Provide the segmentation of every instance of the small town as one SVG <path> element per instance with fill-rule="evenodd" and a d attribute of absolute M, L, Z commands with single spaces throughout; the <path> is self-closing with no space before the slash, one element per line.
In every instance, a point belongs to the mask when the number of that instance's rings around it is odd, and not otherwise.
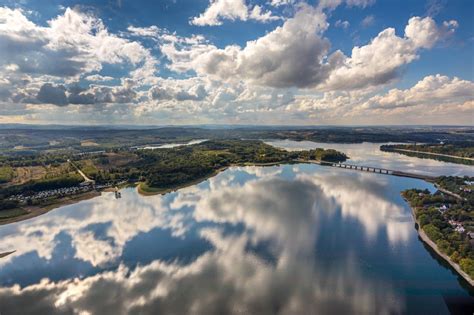
<path fill-rule="evenodd" d="M 7 200 L 13 201 L 17 201 L 19 206 L 22 206 L 36 204 L 41 204 L 52 199 L 56 199 L 64 197 L 73 196 L 85 193 L 92 191 L 101 191 L 108 188 L 115 187 L 114 193 L 116 198 L 121 198 L 121 193 L 119 192 L 117 187 L 126 183 L 126 181 L 122 181 L 117 183 L 109 182 L 102 184 L 97 185 L 92 181 L 85 181 L 76 186 L 53 189 L 40 191 L 30 195 L 24 194 L 19 194 L 10 196 Z"/>

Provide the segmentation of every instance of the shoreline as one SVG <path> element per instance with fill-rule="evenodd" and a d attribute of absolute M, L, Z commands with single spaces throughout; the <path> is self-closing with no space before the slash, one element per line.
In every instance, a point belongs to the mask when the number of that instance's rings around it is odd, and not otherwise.
<path fill-rule="evenodd" d="M 435 156 L 452 158 L 455 159 L 459 159 L 467 161 L 474 161 L 474 158 L 465 157 L 452 155 L 444 154 L 440 153 L 428 152 L 413 150 L 403 149 L 393 148 L 392 150 L 396 151 L 397 152 L 405 152 L 422 154 Z"/>
<path fill-rule="evenodd" d="M 211 178 L 228 169 L 230 167 L 224 167 L 217 170 L 216 170 L 210 174 L 205 176 L 177 186 L 169 188 L 151 188 L 157 190 L 155 191 L 149 191 L 143 190 L 142 186 L 143 182 L 141 182 L 137 183 L 137 191 L 141 196 L 145 196 L 164 195 L 178 190 L 184 188 L 197 184 L 198 184 Z"/>
<path fill-rule="evenodd" d="M 232 167 L 245 167 L 252 166 L 263 167 L 280 165 L 284 164 L 301 163 L 297 161 L 289 161 L 287 162 L 278 162 L 260 163 L 240 164 L 236 164 L 223 167 L 220 168 L 205 176 L 177 186 L 170 188 L 164 188 L 162 189 L 156 188 L 156 191 L 148 191 L 144 190 L 141 186 L 142 182 L 137 183 L 137 191 L 140 195 L 145 196 L 162 195 L 179 190 L 180 189 L 195 185 L 207 180 Z"/>
<path fill-rule="evenodd" d="M 53 201 L 52 203 L 40 206 L 31 206 L 23 207 L 19 208 L 28 212 L 26 214 L 3 219 L 0 219 L 0 226 L 14 223 L 26 220 L 42 215 L 60 207 L 77 203 L 81 201 L 91 199 L 101 195 L 101 191 L 90 191 L 78 195 L 66 197 Z"/>
<path fill-rule="evenodd" d="M 77 203 L 81 201 L 91 199 L 100 196 L 104 192 L 109 192 L 116 191 L 112 188 L 107 188 L 100 191 L 95 191 L 95 190 L 72 196 L 65 197 L 53 201 L 52 203 L 38 206 L 29 206 L 21 207 L 19 208 L 27 212 L 21 215 L 0 219 L 0 226 L 16 223 L 40 216 L 60 207 Z M 211 173 L 205 176 L 175 187 L 162 189 L 158 189 L 155 191 L 145 191 L 141 189 L 141 183 L 139 182 L 135 183 L 137 191 L 141 196 L 145 196 L 162 195 L 203 182 L 204 181 L 215 176 L 231 167 L 235 167 L 256 166 L 261 167 L 295 163 L 295 161 L 289 161 L 287 162 L 281 162 L 261 163 L 234 165 L 226 166 L 218 169 Z"/>
<path fill-rule="evenodd" d="M 470 278 L 470 277 L 467 273 L 463 271 L 459 265 L 450 259 L 450 257 L 440 251 L 437 246 L 426 234 L 422 229 L 420 224 L 416 218 L 415 210 L 410 204 L 406 198 L 402 197 L 407 203 L 411 210 L 412 215 L 417 227 L 416 229 L 419 236 L 422 241 L 431 248 L 434 252 L 451 266 L 457 273 L 460 276 L 474 289 L 474 280 Z"/>

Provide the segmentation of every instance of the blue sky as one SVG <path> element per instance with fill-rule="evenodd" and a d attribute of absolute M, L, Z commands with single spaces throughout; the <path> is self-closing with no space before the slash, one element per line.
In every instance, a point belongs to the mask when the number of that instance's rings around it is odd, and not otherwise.
<path fill-rule="evenodd" d="M 174 0 L 151 1 L 107 0 L 91 1 L 0 1 L 0 72 L 0 123 L 137 124 L 295 124 L 310 125 L 345 124 L 474 124 L 473 86 L 474 2 L 430 0 L 426 1 L 326 0 L 318 1 L 290 0 Z"/>

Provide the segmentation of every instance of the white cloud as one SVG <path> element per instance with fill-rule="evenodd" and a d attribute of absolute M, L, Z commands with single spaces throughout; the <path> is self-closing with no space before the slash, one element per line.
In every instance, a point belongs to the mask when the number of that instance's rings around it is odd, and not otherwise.
<path fill-rule="evenodd" d="M 348 29 L 350 25 L 350 24 L 347 20 L 341 21 L 343 20 L 338 20 L 335 22 L 335 26 L 338 27 L 345 29 Z"/>
<path fill-rule="evenodd" d="M 453 30 L 452 24 L 448 25 L 449 29 L 444 25 L 440 27 L 429 17 L 422 18 L 418 17 L 413 17 L 409 21 L 405 29 L 405 37 L 398 37 L 395 33 L 395 29 L 389 28 L 381 32 L 367 45 L 353 48 L 351 57 L 347 57 L 339 52 L 333 54 L 333 58 L 338 58 L 339 62 L 338 66 L 331 72 L 327 81 L 320 85 L 322 89 L 331 90 L 357 89 L 384 84 L 391 81 L 398 76 L 400 68 L 418 58 L 418 51 L 423 48 L 427 49 L 432 47 L 436 42 L 443 38 Z"/>
<path fill-rule="evenodd" d="M 68 8 L 63 15 L 49 21 L 47 27 L 39 26 L 28 20 L 20 10 L 14 10 L 7 8 L 0 8 L 0 39 L 1 55 L 0 65 L 13 63 L 17 65 L 19 73 L 46 74 L 61 77 L 77 77 L 85 73 L 101 70 L 103 63 L 113 64 L 130 62 L 133 66 L 143 62 L 153 63 L 153 57 L 141 44 L 118 37 L 109 33 L 100 19 Z"/>
<path fill-rule="evenodd" d="M 244 21 L 249 20 L 254 20 L 262 22 L 274 21 L 280 18 L 272 15 L 271 11 L 263 11 L 262 7 L 256 4 L 251 10 L 246 4 L 245 0 L 210 0 L 209 7 L 200 15 L 191 19 L 190 23 L 195 25 L 202 26 L 210 25 L 208 26 L 222 25 L 222 20 L 232 20 L 230 21 L 240 20 Z"/>
<path fill-rule="evenodd" d="M 291 5 L 296 3 L 298 1 L 296 0 L 271 0 L 269 4 L 275 7 L 278 7 L 286 5 Z"/>
<path fill-rule="evenodd" d="M 347 0 L 347 5 L 350 6 L 355 6 L 365 8 L 365 7 L 373 5 L 376 1 L 377 0 Z"/>
<path fill-rule="evenodd" d="M 1 100 L 3 102 L 43 103 L 63 106 L 69 104 L 97 104 L 100 99 L 106 103 L 113 102 L 123 103 L 127 100 L 132 101 L 136 95 L 128 82 L 145 82 L 153 76 L 157 62 L 148 49 L 138 42 L 129 40 L 109 33 L 101 20 L 92 15 L 68 8 L 62 15 L 48 21 L 46 26 L 41 26 L 29 21 L 22 10 L 1 7 L 0 12 L 0 73 L 9 83 L 2 86 L 7 92 Z M 114 78 L 97 74 L 87 75 L 92 72 L 99 72 L 105 64 L 119 64 L 132 70 L 130 74 L 135 80 L 124 79 L 125 84 L 113 87 L 92 86 L 87 88 L 67 87 L 82 77 L 93 82 L 114 80 Z M 151 26 L 150 31 L 155 29 Z"/>
<path fill-rule="evenodd" d="M 290 0 L 276 0 L 260 6 L 248 1 L 233 1 L 231 6 L 219 7 L 214 0 L 208 9 L 215 4 L 217 9 L 206 16 L 218 24 L 227 18 L 219 13 L 221 8 L 232 11 L 230 19 L 266 19 L 273 15 L 263 9 L 269 6 L 292 5 L 281 9 L 287 13 L 295 11 L 294 16 L 263 36 L 242 45 L 217 46 L 201 35 L 182 36 L 154 25 L 143 27 L 129 25 L 126 31 L 111 35 L 100 19 L 92 15 L 69 9 L 43 26 L 32 22 L 24 11 L 0 8 L 0 105 L 3 115 L 20 119 L 22 111 L 27 119 L 58 119 L 61 123 L 66 116 L 100 123 L 115 119 L 143 123 L 168 122 L 191 123 L 195 120 L 204 123 L 214 122 L 243 123 L 288 123 L 337 121 L 357 117 L 365 121 L 355 109 L 368 113 L 360 105 L 365 104 L 373 110 L 407 111 L 415 106 L 403 106 L 404 98 L 391 103 L 384 109 L 370 101 L 370 96 L 398 79 L 406 66 L 418 58 L 422 49 L 430 49 L 455 31 L 459 23 L 453 20 L 437 25 L 432 18 L 413 17 L 407 23 L 404 35 L 397 35 L 393 27 L 383 30 L 367 44 L 354 47 L 348 56 L 331 47 L 330 41 L 324 35 L 328 26 L 325 10 L 330 10 L 340 5 L 366 7 L 374 1 L 321 1 L 317 7 Z M 104 64 L 112 64 L 129 72 L 116 87 L 104 82 L 120 78 L 101 75 Z M 156 73 L 158 61 L 152 54 L 157 53 L 159 47 L 164 66 L 177 73 L 171 75 L 179 78 L 159 78 Z M 453 98 L 450 108 L 447 101 L 435 107 L 439 113 L 454 109 L 465 110 L 469 104 Z M 349 21 L 337 20 L 334 25 L 346 29 L 349 25 Z M 140 39 L 156 45 L 153 49 L 145 48 Z M 97 106 L 74 106 L 78 104 L 93 104 Z"/>
<path fill-rule="evenodd" d="M 363 124 L 399 123 L 422 124 L 428 122 L 442 124 L 448 123 L 470 125 L 474 114 L 474 107 L 472 91 L 474 90 L 474 82 L 457 78 L 451 78 L 437 74 L 425 77 L 413 86 L 405 90 L 393 89 L 382 95 L 374 95 L 373 91 L 360 91 L 326 92 L 322 95 L 302 95 L 298 96 L 286 106 L 287 115 L 301 113 L 302 119 L 330 123 L 347 124 L 356 122 Z M 379 119 L 383 116 L 383 120 Z"/>
<path fill-rule="evenodd" d="M 405 29 L 405 35 L 418 47 L 427 49 L 432 47 L 436 42 L 445 37 L 453 33 L 458 26 L 458 22 L 454 20 L 448 21 L 444 21 L 442 27 L 437 27 L 435 22 L 432 18 L 428 18 L 412 17 L 409 22 Z"/>
<path fill-rule="evenodd" d="M 97 74 L 93 74 L 95 75 L 90 75 L 84 78 L 89 81 L 96 82 L 109 81 L 114 80 L 114 77 L 108 76 L 104 76 Z"/>
<path fill-rule="evenodd" d="M 456 77 L 452 78 L 438 74 L 425 77 L 412 87 L 404 90 L 397 89 L 393 89 L 383 95 L 373 97 L 362 105 L 363 109 L 374 108 L 391 109 L 399 107 L 422 106 L 431 107 L 455 105 L 472 104 L 473 99 L 474 83 L 470 81 L 460 79 Z M 469 105 L 464 107 L 468 109 Z M 474 111 L 472 107 L 469 110 Z"/>
<path fill-rule="evenodd" d="M 162 45 L 163 54 L 171 61 L 170 69 L 180 72 L 195 71 L 198 75 L 228 82 L 244 81 L 250 84 L 281 88 L 295 87 L 304 88 L 313 88 L 324 91 L 333 90 L 361 89 L 386 84 L 399 76 L 401 67 L 418 58 L 420 49 L 429 49 L 437 42 L 453 32 L 457 25 L 455 21 L 446 22 L 439 27 L 430 17 L 423 18 L 414 17 L 409 20 L 405 30 L 405 37 L 398 37 L 393 28 L 385 29 L 367 45 L 353 48 L 351 56 L 347 57 L 339 50 L 329 56 L 330 41 L 322 36 L 328 25 L 324 12 L 317 8 L 301 4 L 294 16 L 268 34 L 253 41 L 248 41 L 244 47 L 233 45 L 222 48 L 209 44 L 190 45 L 178 48 L 173 44 Z M 347 21 L 340 21 L 335 24 L 344 28 L 349 25 Z"/>
<path fill-rule="evenodd" d="M 349 7 L 360 7 L 364 8 L 368 6 L 370 6 L 375 3 L 375 0 L 319 0 L 318 5 L 319 8 L 324 9 L 333 10 L 343 3 L 345 3 Z"/>
<path fill-rule="evenodd" d="M 172 46 L 166 46 L 162 49 L 165 55 L 172 61 L 171 68 L 175 70 L 194 70 L 200 75 L 204 75 L 219 80 L 231 81 L 240 80 L 247 80 L 255 84 L 277 87 L 289 87 L 293 86 L 304 87 L 323 81 L 332 67 L 331 59 L 327 62 L 323 62 L 329 48 L 329 41 L 321 36 L 322 32 L 327 28 L 326 15 L 318 9 L 307 5 L 302 5 L 293 18 L 289 19 L 281 26 L 264 36 L 254 41 L 249 41 L 243 49 L 238 46 L 227 46 L 223 50 L 211 45 L 199 45 L 178 51 Z"/>
<path fill-rule="evenodd" d="M 154 25 L 147 27 L 137 27 L 130 25 L 127 29 L 130 33 L 130 34 L 134 36 L 145 37 L 158 37 L 162 32 L 162 30 L 155 25 Z"/>
<path fill-rule="evenodd" d="M 205 87 L 205 84 L 198 79 L 189 79 L 187 80 L 160 80 L 158 84 L 151 87 L 148 92 L 149 96 L 149 99 L 160 101 L 164 100 L 187 101 L 191 100 L 196 101 L 202 101 L 208 94 Z"/>
<path fill-rule="evenodd" d="M 366 16 L 361 22 L 361 25 L 364 27 L 368 27 L 372 26 L 375 22 L 375 18 L 374 15 L 370 15 Z"/>

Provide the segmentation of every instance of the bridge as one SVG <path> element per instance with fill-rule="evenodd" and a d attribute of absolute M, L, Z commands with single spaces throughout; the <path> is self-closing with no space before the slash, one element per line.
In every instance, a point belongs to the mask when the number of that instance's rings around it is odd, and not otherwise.
<path fill-rule="evenodd" d="M 318 164 L 323 166 L 327 166 L 346 169 L 361 171 L 366 172 L 382 174 L 395 176 L 412 178 L 425 180 L 426 181 L 434 181 L 436 177 L 420 174 L 406 172 L 375 167 L 358 165 L 345 163 L 337 163 L 325 161 L 318 161 L 313 160 L 309 161 L 305 161 L 311 163 Z"/>
<path fill-rule="evenodd" d="M 338 163 L 326 162 L 322 161 L 320 165 L 325 165 L 333 167 L 341 168 L 350 169 L 367 172 L 389 175 L 404 177 L 419 179 L 430 181 L 436 178 L 431 176 L 420 174 L 412 173 L 401 171 L 387 169 L 383 168 L 379 168 L 370 166 L 364 166 L 345 163 Z"/>

